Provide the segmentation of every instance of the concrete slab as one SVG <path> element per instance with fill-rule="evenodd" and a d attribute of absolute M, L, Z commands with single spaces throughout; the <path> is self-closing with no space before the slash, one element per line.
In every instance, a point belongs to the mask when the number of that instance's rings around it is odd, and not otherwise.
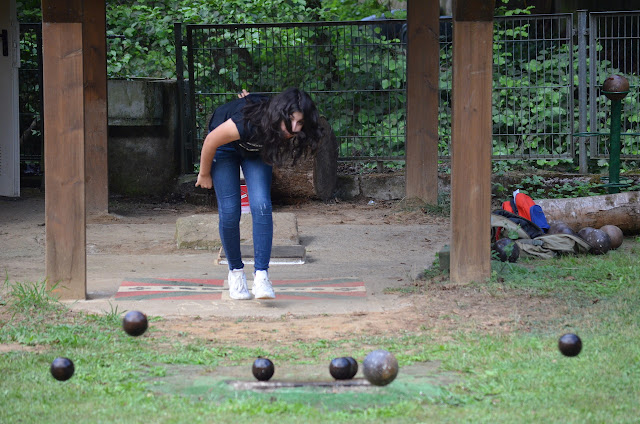
<path fill-rule="evenodd" d="M 229 267 L 216 264 L 217 252 L 209 250 L 181 249 L 176 248 L 176 221 L 192 215 L 195 208 L 188 209 L 172 205 L 159 206 L 150 213 L 148 207 L 137 206 L 134 212 L 122 207 L 116 216 L 89 220 L 87 226 L 87 284 L 88 300 L 66 302 L 70 308 L 95 313 L 109 313 L 115 311 L 141 310 L 151 316 L 178 317 L 214 316 L 239 318 L 244 317 L 279 318 L 290 315 L 313 315 L 382 312 L 401 309 L 412 305 L 412 298 L 389 293 L 385 289 L 406 286 L 418 274 L 433 264 L 436 254 L 449 240 L 450 226 L 438 220 L 395 222 L 378 206 L 356 207 L 347 203 L 331 206 L 321 205 L 314 209 L 276 214 L 289 213 L 289 225 L 296 223 L 299 244 L 306 249 L 306 262 L 302 266 L 276 265 L 269 268 L 272 281 L 301 281 L 342 278 L 355 279 L 363 283 L 365 297 L 301 299 L 276 286 L 276 299 L 239 301 L 228 299 L 228 289 L 223 284 L 218 300 L 115 300 L 122 282 L 144 279 L 204 279 L 225 281 Z M 44 246 L 44 196 L 11 202 L 0 200 L 0 234 L 7 249 L 0 249 L 0 269 L 10 281 L 31 282 L 43 281 L 45 273 Z M 251 286 L 253 267 L 247 263 L 245 269 Z M 211 219 L 213 214 L 201 214 L 199 220 Z"/>
<path fill-rule="evenodd" d="M 218 250 L 221 246 L 218 227 L 219 218 L 217 214 L 199 214 L 178 218 L 176 222 L 176 241 L 178 249 Z M 274 245 L 298 245 L 299 243 L 297 220 L 295 214 L 286 212 L 273 212 L 274 236 L 273 241 Z M 251 244 L 252 238 L 252 218 L 251 214 L 242 214 L 240 225 L 241 243 L 246 244 Z"/>

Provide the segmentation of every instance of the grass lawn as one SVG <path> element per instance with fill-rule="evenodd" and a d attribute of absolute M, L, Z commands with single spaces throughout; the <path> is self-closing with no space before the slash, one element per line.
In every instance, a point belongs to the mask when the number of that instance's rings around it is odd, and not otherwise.
<path fill-rule="evenodd" d="M 549 260 L 525 260 L 515 264 L 495 263 L 492 281 L 473 285 L 475 290 L 515 294 L 523 298 L 556 299 L 566 313 L 537 321 L 534 326 L 508 331 L 483 331 L 466 327 L 452 330 L 446 338 L 434 337 L 427 328 L 384 337 L 370 335 L 365 331 L 333 339 L 307 340 L 270 347 L 224 344 L 204 338 L 176 338 L 154 327 L 162 318 L 150 317 L 150 329 L 142 337 L 130 337 L 121 330 L 122 313 L 116 308 L 100 316 L 71 311 L 51 298 L 43 283 L 15 282 L 6 277 L 0 300 L 0 364 L 2 405 L 0 423 L 187 423 L 390 422 L 547 423 L 638 423 L 640 415 L 640 243 L 628 238 L 622 248 L 601 256 L 567 256 Z M 262 393 L 231 388 L 224 380 L 243 368 L 249 370 L 256 356 L 268 356 L 281 369 L 299 369 L 301 373 L 322 369 L 325 374 L 330 359 L 347 353 L 361 361 L 372 346 L 393 352 L 400 364 L 400 375 L 391 385 L 359 391 L 327 391 L 298 388 Z M 56 381 L 48 371 L 52 360 L 60 355 L 74 360 L 76 374 L 66 382 Z M 582 337 L 583 350 L 576 358 L 562 357 L 557 346 L 560 335 L 571 331 Z M 412 297 L 419 299 L 447 282 L 445 277 L 429 271 L 425 280 L 413 288 Z"/>

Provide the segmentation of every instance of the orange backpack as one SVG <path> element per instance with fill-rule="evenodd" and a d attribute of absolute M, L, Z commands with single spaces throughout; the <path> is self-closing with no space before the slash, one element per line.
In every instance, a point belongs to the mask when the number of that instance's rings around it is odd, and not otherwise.
<path fill-rule="evenodd" d="M 535 203 L 531 197 L 517 190 L 513 193 L 513 197 L 508 201 L 503 202 L 502 209 L 517 215 L 532 222 L 545 232 L 549 229 L 549 225 L 544 214 L 541 207 Z"/>

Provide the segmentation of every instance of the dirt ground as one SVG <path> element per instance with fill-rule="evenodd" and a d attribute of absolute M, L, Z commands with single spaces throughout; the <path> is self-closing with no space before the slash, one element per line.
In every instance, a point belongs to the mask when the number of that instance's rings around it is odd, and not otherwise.
<path fill-rule="evenodd" d="M 239 345 L 255 346 L 258 341 L 263 346 L 296 343 L 301 340 L 330 339 L 353 336 L 357 334 L 378 335 L 397 335 L 406 332 L 428 334 L 432 339 L 448 340 L 452 330 L 507 332 L 517 329 L 526 331 L 531 324 L 561 317 L 564 308 L 550 299 L 541 299 L 493 288 L 452 286 L 442 277 L 429 281 L 416 279 L 416 275 L 433 263 L 436 253 L 449 239 L 449 221 L 447 217 L 427 213 L 418 205 L 400 201 L 377 202 L 361 201 L 328 203 L 307 201 L 292 205 L 274 205 L 274 212 L 296 212 L 301 239 L 311 253 L 320 256 L 332 249 L 323 247 L 322 233 L 341 234 L 340 229 L 358 228 L 361 235 L 373 238 L 358 245 L 358 251 L 352 253 L 370 268 L 377 256 L 392 255 L 396 251 L 405 249 L 406 262 L 399 262 L 397 268 L 379 270 L 381 285 L 374 294 L 386 306 L 378 310 L 346 312 L 314 313 L 288 312 L 275 316 L 258 316 L 249 312 L 234 316 L 175 316 L 153 322 L 155 328 L 176 337 L 194 337 Z M 211 213 L 211 208 L 183 203 L 145 203 L 121 200 L 111 202 L 109 215 L 87 217 L 87 252 L 89 265 L 93 258 L 115 252 L 130 256 L 156 254 L 180 256 L 173 237 L 177 217 L 200 213 Z M 33 191 L 16 200 L 0 198 L 0 238 L 2 242 L 0 268 L 10 281 L 41 281 L 44 270 L 44 195 Z M 138 263 L 135 271 L 143 273 L 154 264 Z M 348 249 L 344 249 L 335 255 L 345 255 Z M 363 272 L 357 263 L 354 272 Z M 347 245 L 356 241 L 344 240 Z"/>

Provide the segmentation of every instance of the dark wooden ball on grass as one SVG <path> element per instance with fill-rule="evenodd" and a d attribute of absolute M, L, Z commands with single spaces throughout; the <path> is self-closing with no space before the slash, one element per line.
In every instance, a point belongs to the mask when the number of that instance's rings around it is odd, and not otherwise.
<path fill-rule="evenodd" d="M 365 378 L 373 385 L 382 386 L 390 384 L 397 376 L 399 369 L 397 360 L 393 354 L 385 350 L 374 350 L 367 355 L 362 363 L 362 367 Z"/>
<path fill-rule="evenodd" d="M 559 349 L 562 354 L 568 357 L 574 357 L 578 355 L 581 351 L 582 347 L 582 343 L 580 338 L 575 334 L 571 333 L 567 333 L 560 337 L 558 344 Z"/>
<path fill-rule="evenodd" d="M 346 357 L 350 364 L 350 368 L 349 379 L 350 379 L 354 378 L 358 371 L 358 363 L 355 358 L 351 357 Z"/>
<path fill-rule="evenodd" d="M 351 378 L 351 364 L 346 357 L 338 357 L 340 358 L 335 358 L 330 362 L 329 369 L 331 375 L 334 379 L 339 380 L 345 380 Z"/>
<path fill-rule="evenodd" d="M 135 337 L 139 336 L 145 333 L 148 328 L 148 321 L 147 317 L 144 313 L 137 311 L 130 311 L 124 316 L 122 324 L 124 331 L 128 334 Z"/>
<path fill-rule="evenodd" d="M 593 231 L 596 229 L 592 227 L 583 227 L 578 231 L 577 235 L 581 238 L 586 241 L 586 237 Z"/>
<path fill-rule="evenodd" d="M 590 252 L 597 255 L 601 255 L 606 253 L 610 250 L 611 246 L 611 241 L 609 235 L 605 232 L 601 230 L 597 229 L 593 229 L 589 232 L 582 238 L 591 246 Z"/>
<path fill-rule="evenodd" d="M 51 364 L 50 371 L 53 377 L 57 380 L 61 381 L 65 381 L 69 379 L 73 376 L 75 370 L 73 361 L 68 358 L 64 357 L 56 357 Z"/>
<path fill-rule="evenodd" d="M 259 357 L 254 361 L 252 368 L 252 372 L 255 378 L 260 381 L 267 381 L 273 376 L 275 369 L 273 362 L 267 358 Z"/>
<path fill-rule="evenodd" d="M 567 234 L 576 236 L 578 234 L 572 229 L 571 229 L 567 223 L 562 221 L 555 221 L 549 224 L 550 226 L 547 232 L 548 235 L 559 234 Z"/>
<path fill-rule="evenodd" d="M 504 238 L 495 242 L 492 246 L 492 251 L 496 254 L 498 259 L 503 262 L 507 262 L 507 261 L 512 263 L 517 261 L 519 257 L 520 253 L 520 249 L 516 242 L 508 238 Z"/>
<path fill-rule="evenodd" d="M 622 230 L 618 227 L 614 225 L 604 225 L 599 229 L 609 235 L 611 243 L 611 248 L 612 250 L 616 249 L 622 245 L 624 237 Z"/>

